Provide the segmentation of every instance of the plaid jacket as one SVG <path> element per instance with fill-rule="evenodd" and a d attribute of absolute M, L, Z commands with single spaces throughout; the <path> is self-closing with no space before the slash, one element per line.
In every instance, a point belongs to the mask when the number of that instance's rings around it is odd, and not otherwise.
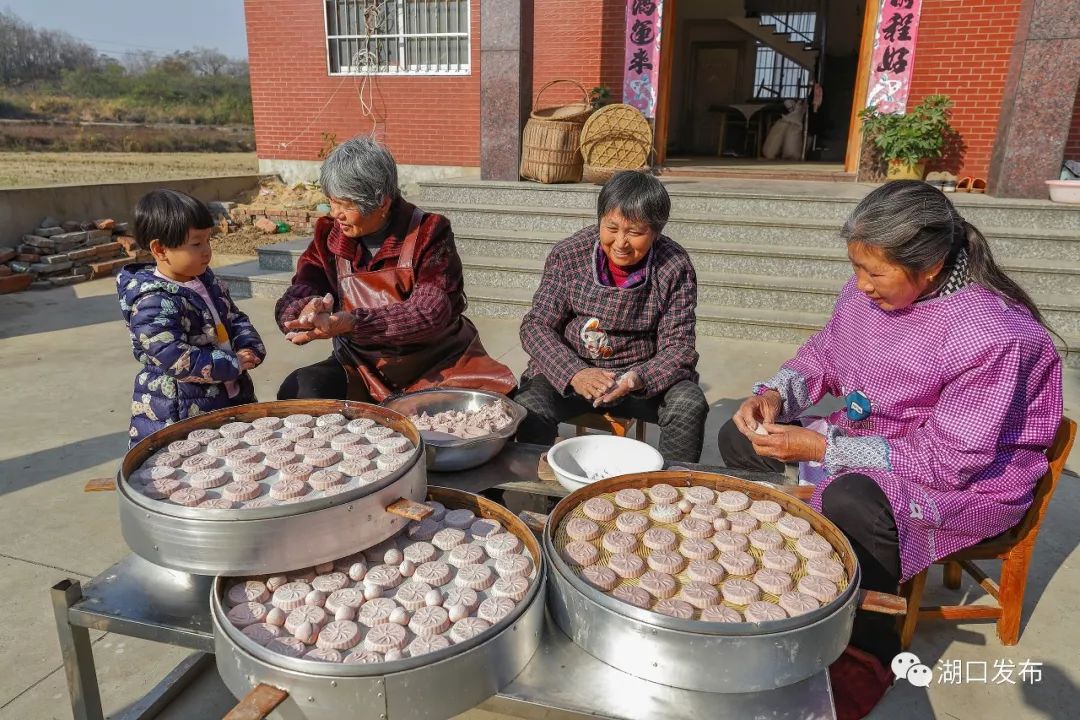
<path fill-rule="evenodd" d="M 600 231 L 594 224 L 558 243 L 548 255 L 540 285 L 520 329 L 521 345 L 530 357 L 527 376 L 543 375 L 564 394 L 570 392 L 571 377 L 585 368 L 596 367 L 618 371 L 635 370 L 643 382 L 645 397 L 658 396 L 681 380 L 697 381 L 695 315 L 697 292 L 695 271 L 686 250 L 664 235 L 659 236 L 653 246 L 644 284 L 624 289 L 602 285 L 596 275 L 595 255 Z M 610 342 L 611 354 L 605 357 L 592 357 L 580 333 L 590 318 L 596 318 Z"/>
<path fill-rule="evenodd" d="M 466 308 L 461 262 L 457 253 L 449 220 L 440 215 L 427 213 L 421 222 L 414 260 L 415 286 L 406 301 L 374 309 L 353 311 L 358 320 L 351 338 L 358 347 L 371 346 L 379 347 L 418 344 L 442 333 Z M 369 257 L 359 242 L 342 234 L 338 223 L 327 218 L 319 220 L 313 241 L 301 256 L 291 285 L 277 302 L 274 314 L 281 330 L 285 333 L 284 323 L 296 319 L 304 307 L 312 298 L 331 293 L 338 308 L 338 284 L 335 255 L 350 259 L 355 270 L 376 270 L 396 266 L 414 206 L 399 197 L 391 208 L 390 232 L 374 258 Z"/>

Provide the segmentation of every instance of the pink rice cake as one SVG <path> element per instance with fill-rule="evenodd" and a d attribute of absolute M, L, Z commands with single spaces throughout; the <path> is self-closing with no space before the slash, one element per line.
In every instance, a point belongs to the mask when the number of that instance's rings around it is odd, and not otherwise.
<path fill-rule="evenodd" d="M 341 452 L 355 445 L 366 443 L 366 439 L 359 435 L 348 432 L 342 432 L 330 438 L 330 447 L 335 450 Z"/>
<path fill-rule="evenodd" d="M 719 604 L 721 600 L 719 591 L 711 584 L 700 581 L 692 581 L 683 584 L 680 590 L 680 597 L 685 601 L 697 608 L 702 609 L 711 605 Z"/>
<path fill-rule="evenodd" d="M 305 482 L 295 479 L 281 479 L 272 485 L 269 493 L 271 498 L 281 501 L 299 497 L 303 495 L 308 491 L 308 487 Z"/>
<path fill-rule="evenodd" d="M 490 589 L 490 593 L 492 597 L 507 597 L 516 602 L 520 602 L 527 594 L 531 583 L 527 577 L 518 576 L 516 577 L 501 577 L 494 582 Z"/>
<path fill-rule="evenodd" d="M 777 550 L 783 548 L 785 541 L 784 536 L 774 529 L 762 527 L 754 530 L 749 533 L 748 538 L 752 547 L 762 550 Z"/>
<path fill-rule="evenodd" d="M 339 471 L 322 469 L 314 472 L 310 475 L 307 482 L 314 490 L 325 490 L 333 486 L 341 484 L 345 481 L 345 475 Z"/>
<path fill-rule="evenodd" d="M 761 554 L 761 565 L 765 568 L 781 571 L 790 574 L 796 572 L 799 566 L 799 560 L 795 554 L 785 549 L 779 549 L 775 550 L 767 550 Z"/>
<path fill-rule="evenodd" d="M 262 492 L 262 486 L 251 480 L 234 480 L 221 489 L 221 497 L 234 502 L 242 502 L 245 500 L 255 500 Z"/>
<path fill-rule="evenodd" d="M 199 453 L 184 459 L 181 468 L 184 472 L 190 473 L 194 473 L 216 467 L 220 464 L 220 460 L 207 454 Z"/>
<path fill-rule="evenodd" d="M 187 480 L 190 486 L 194 488 L 208 489 L 220 487 L 228 483 L 230 477 L 224 469 L 218 468 L 210 468 L 212 469 L 201 470 L 188 476 Z"/>
<path fill-rule="evenodd" d="M 328 595 L 349 586 L 350 580 L 346 573 L 335 571 L 319 575 L 311 581 L 312 588 Z"/>
<path fill-rule="evenodd" d="M 723 552 L 719 555 L 718 560 L 728 574 L 739 576 L 748 576 L 753 575 L 757 567 L 755 559 L 750 554 L 743 551 L 734 551 L 730 552 Z"/>
<path fill-rule="evenodd" d="M 487 518 L 480 518 L 473 522 L 469 529 L 469 533 L 473 536 L 474 539 L 485 540 L 504 531 L 503 527 L 498 521 Z"/>
<path fill-rule="evenodd" d="M 180 440 L 169 443 L 167 447 L 168 451 L 186 458 L 200 452 L 203 446 L 199 442 L 188 440 Z"/>
<path fill-rule="evenodd" d="M 523 554 L 515 554 L 496 559 L 495 564 L 495 569 L 497 574 L 504 578 L 525 577 L 531 576 L 532 568 L 532 561 L 530 556 Z"/>
<path fill-rule="evenodd" d="M 786 612 L 779 606 L 770 602 L 764 601 L 755 601 L 748 604 L 744 612 L 745 619 L 749 622 L 764 622 L 782 620 L 788 617 Z"/>
<path fill-rule="evenodd" d="M 158 479 L 147 483 L 143 488 L 143 494 L 152 499 L 159 500 L 164 500 L 182 488 L 182 483 L 175 479 L 171 478 Z"/>
<path fill-rule="evenodd" d="M 385 653 L 390 650 L 400 650 L 405 646 L 407 635 L 406 628 L 394 623 L 381 623 L 370 627 L 363 641 L 364 648 L 372 652 L 378 652 Z"/>
<path fill-rule="evenodd" d="M 272 468 L 279 470 L 284 467 L 295 463 L 299 461 L 299 456 L 290 450 L 276 450 L 265 454 L 264 459 L 264 464 Z"/>
<path fill-rule="evenodd" d="M 668 529 L 664 528 L 653 527 L 646 531 L 642 536 L 641 541 L 644 546 L 651 550 L 674 550 L 678 544 L 678 538 L 675 533 Z"/>
<path fill-rule="evenodd" d="M 797 586 L 798 591 L 811 597 L 823 603 L 827 603 L 836 597 L 838 591 L 836 584 L 824 578 L 813 575 L 806 575 L 799 579 Z"/>
<path fill-rule="evenodd" d="M 258 418 L 252 421 L 251 424 L 254 429 L 265 430 L 275 430 L 283 426 L 283 421 L 281 418 L 274 416 L 265 416 L 267 417 Z"/>
<path fill-rule="evenodd" d="M 304 604 L 294 609 L 288 613 L 284 625 L 285 630 L 296 636 L 299 628 L 305 623 L 309 623 L 312 627 L 317 629 L 322 627 L 331 619 L 325 609 L 316 605 Z"/>
<path fill-rule="evenodd" d="M 184 457 L 176 453 L 166 451 L 159 452 L 149 458 L 146 462 L 143 467 L 177 467 L 182 464 Z"/>
<path fill-rule="evenodd" d="M 447 561 L 449 564 L 459 568 L 469 565 L 483 563 L 487 558 L 487 554 L 483 546 L 478 543 L 467 543 L 456 546 L 452 549 L 447 556 Z"/>
<path fill-rule="evenodd" d="M 647 493 L 652 503 L 656 504 L 669 505 L 677 503 L 680 498 L 679 492 L 671 485 L 664 483 L 659 483 L 648 488 Z"/>
<path fill-rule="evenodd" d="M 303 655 L 303 659 L 317 662 L 336 663 L 342 662 L 342 655 L 339 651 L 327 648 L 321 648 L 317 647 L 310 650 Z"/>
<path fill-rule="evenodd" d="M 604 498 L 595 497 L 588 500 L 582 505 L 582 512 L 590 519 L 599 522 L 607 522 L 615 518 L 617 512 L 614 504 L 610 501 Z"/>
<path fill-rule="evenodd" d="M 747 535 L 730 530 L 722 530 L 716 532 L 712 538 L 712 541 L 721 552 L 726 552 L 745 551 L 750 545 Z"/>
<path fill-rule="evenodd" d="M 831 556 L 833 552 L 833 547 L 825 538 L 816 533 L 812 533 L 799 537 L 796 541 L 795 548 L 798 553 L 807 559 L 822 558 L 827 558 Z"/>
<path fill-rule="evenodd" d="M 481 601 L 479 595 L 476 591 L 469 588 L 461 587 L 452 587 L 446 591 L 444 596 L 443 607 L 449 609 L 455 606 L 459 606 L 465 609 L 467 613 L 474 613 L 477 609 Z"/>
<path fill-rule="evenodd" d="M 315 418 L 307 414 L 293 414 L 285 417 L 283 420 L 284 425 L 289 428 L 300 427 L 313 427 L 315 424 Z"/>
<path fill-rule="evenodd" d="M 655 612 L 680 619 L 688 620 L 693 618 L 694 614 L 694 607 L 686 601 L 675 598 L 660 599 L 651 609 Z"/>
<path fill-rule="evenodd" d="M 612 590 L 612 596 L 622 601 L 639 608 L 648 609 L 653 601 L 652 595 L 644 589 L 637 586 L 621 585 Z"/>
<path fill-rule="evenodd" d="M 711 559 L 717 554 L 718 550 L 714 544 L 707 540 L 688 538 L 680 542 L 679 551 L 680 554 L 690 560 L 704 560 Z"/>
<path fill-rule="evenodd" d="M 250 625 L 263 622 L 268 611 L 262 603 L 256 602 L 245 602 L 233 607 L 227 612 L 227 616 L 232 624 L 241 630 Z"/>
<path fill-rule="evenodd" d="M 274 431 L 266 429 L 252 429 L 243 436 L 242 440 L 250 446 L 261 449 L 261 444 L 275 438 Z"/>
<path fill-rule="evenodd" d="M 805 564 L 806 573 L 817 576 L 838 584 L 844 582 L 847 576 L 843 565 L 837 561 L 826 557 L 809 559 Z"/>
<path fill-rule="evenodd" d="M 271 598 L 271 602 L 273 606 L 286 612 L 290 612 L 304 605 L 306 597 L 312 590 L 311 586 L 305 582 L 293 581 L 280 586 L 274 590 Z"/>
<path fill-rule="evenodd" d="M 341 460 L 341 456 L 338 452 L 328 448 L 321 448 L 313 450 L 307 451 L 304 456 L 304 462 L 307 464 L 317 468 L 326 468 L 331 466 Z"/>
<path fill-rule="evenodd" d="M 522 543 L 513 533 L 507 532 L 502 532 L 487 538 L 484 542 L 484 547 L 488 555 L 493 558 L 497 558 L 502 557 L 519 552 L 522 548 Z"/>
<path fill-rule="evenodd" d="M 439 551 L 431 543 L 424 541 L 419 541 L 408 544 L 404 549 L 403 554 L 404 558 L 418 565 L 434 560 L 439 556 Z"/>
<path fill-rule="evenodd" d="M 372 627 L 379 624 L 389 622 L 390 618 L 394 611 L 398 606 L 394 601 L 388 598 L 373 598 L 365 602 L 359 609 L 357 615 L 357 622 L 368 627 Z"/>
<path fill-rule="evenodd" d="M 200 504 L 206 497 L 206 491 L 199 488 L 187 487 L 183 487 L 172 493 L 169 497 L 169 501 L 175 504 L 188 507 L 194 507 Z"/>
<path fill-rule="evenodd" d="M 342 608 L 350 608 L 356 610 L 364 603 L 364 596 L 362 588 L 352 587 L 344 587 L 330 593 L 327 598 L 324 606 L 328 612 L 336 613 Z"/>
<path fill-rule="evenodd" d="M 242 447 L 242 443 L 238 440 L 229 438 L 219 438 L 208 443 L 207 448 L 207 453 L 215 457 L 224 458 L 230 453 Z"/>
<path fill-rule="evenodd" d="M 448 551 L 466 542 L 466 534 L 463 530 L 455 528 L 444 528 L 437 531 L 433 536 L 431 541 L 434 546 L 444 551 Z"/>
<path fill-rule="evenodd" d="M 256 482 L 266 477 L 268 473 L 266 466 L 258 463 L 253 464 L 246 464 L 233 466 L 231 470 L 234 480 L 239 481 L 249 481 Z"/>
<path fill-rule="evenodd" d="M 789 615 L 793 617 L 811 612 L 821 606 L 820 603 L 813 597 L 797 591 L 789 591 L 779 596 L 779 604 Z"/>
<path fill-rule="evenodd" d="M 467 587 L 478 591 L 485 590 L 493 584 L 495 580 L 494 572 L 490 566 L 481 564 L 469 564 L 459 567 L 454 582 L 459 586 Z"/>
<path fill-rule="evenodd" d="M 648 504 L 648 499 L 644 492 L 635 488 L 625 488 L 615 493 L 615 504 L 625 509 L 632 510 L 643 510 Z"/>
<path fill-rule="evenodd" d="M 680 534 L 687 538 L 704 539 L 711 537 L 714 533 L 714 529 L 711 522 L 690 517 L 686 517 L 679 522 L 677 528 Z"/>
<path fill-rule="evenodd" d="M 751 502 L 750 497 L 741 491 L 729 490 L 720 493 L 715 504 L 726 512 L 730 513 L 745 510 L 750 506 Z"/>
<path fill-rule="evenodd" d="M 724 567 L 714 560 L 694 560 L 689 563 L 686 571 L 688 576 L 693 581 L 703 582 L 714 585 L 722 581 L 726 574 Z"/>
<path fill-rule="evenodd" d="M 331 442 L 333 438 L 341 434 L 348 434 L 344 427 L 338 426 L 325 426 L 321 427 L 316 427 L 313 432 L 313 438 Z"/>
<path fill-rule="evenodd" d="M 332 621 L 320 630 L 316 644 L 320 649 L 343 650 L 350 649 L 358 645 L 361 639 L 361 632 L 357 623 L 350 621 Z"/>
<path fill-rule="evenodd" d="M 505 617 L 513 612 L 517 604 L 512 600 L 505 597 L 490 597 L 481 603 L 477 610 L 477 616 L 482 619 L 492 624 L 496 624 Z"/>
<path fill-rule="evenodd" d="M 616 526 L 619 531 L 635 535 L 641 535 L 649 529 L 651 523 L 648 517 L 637 512 L 629 511 L 620 514 L 616 519 Z M 591 538 L 581 538 L 584 539 L 593 539 Z"/>
<path fill-rule="evenodd" d="M 712 524 L 716 520 L 724 517 L 724 513 L 722 509 L 715 505 L 707 504 L 696 504 L 691 508 L 690 517 L 695 519 L 704 520 Z M 717 528 L 720 529 L 727 529 L 725 528 Z"/>
<path fill-rule="evenodd" d="M 701 611 L 700 620 L 707 622 L 739 623 L 743 622 L 743 616 L 736 610 L 724 605 L 714 605 L 705 608 Z"/>
<path fill-rule="evenodd" d="M 364 584 L 381 588 L 385 590 L 397 587 L 403 581 L 403 577 L 397 567 L 391 565 L 381 564 L 369 569 L 363 580 Z"/>
<path fill-rule="evenodd" d="M 638 538 L 634 535 L 619 531 L 611 531 L 604 534 L 601 540 L 602 547 L 610 553 L 622 553 L 635 551 L 638 545 Z"/>
<path fill-rule="evenodd" d="M 230 605 L 237 605 L 249 602 L 267 603 L 270 598 L 270 593 L 265 584 L 256 580 L 242 580 L 232 585 L 226 593 L 226 599 Z"/>
<path fill-rule="evenodd" d="M 461 643 L 479 635 L 491 627 L 491 623 L 481 618 L 475 617 L 467 617 L 454 623 L 449 633 L 451 640 L 455 643 Z"/>
<path fill-rule="evenodd" d="M 282 629 L 274 625 L 263 622 L 250 625 L 243 628 L 241 632 L 246 636 L 261 646 L 265 646 L 271 641 L 281 636 L 283 633 Z"/>
<path fill-rule="evenodd" d="M 788 538 L 797 538 L 812 532 L 812 527 L 810 523 L 803 518 L 788 514 L 786 514 L 776 522 L 776 529 Z"/>
<path fill-rule="evenodd" d="M 371 664 L 384 662 L 384 658 L 382 654 L 360 649 L 352 652 L 344 657 L 342 661 L 343 664 Z"/>
<path fill-rule="evenodd" d="M 761 590 L 758 585 L 749 580 L 742 578 L 729 578 L 721 584 L 721 591 L 723 599 L 736 605 L 747 605 L 751 602 L 760 599 Z"/>
<path fill-rule="evenodd" d="M 426 583 L 434 587 L 440 587 L 450 582 L 453 576 L 453 571 L 447 563 L 440 561 L 430 561 L 417 566 L 413 577 Z"/>
<path fill-rule="evenodd" d="M 692 486 L 683 490 L 683 497 L 695 505 L 702 504 L 710 504 L 714 503 L 717 497 L 716 492 L 710 488 L 703 486 Z"/>
<path fill-rule="evenodd" d="M 622 578 L 631 579 L 639 577 L 646 571 L 646 563 L 640 556 L 630 553 L 619 553 L 610 555 L 607 560 L 607 566 L 618 576 Z"/>
<path fill-rule="evenodd" d="M 615 588 L 619 582 L 619 577 L 613 570 L 606 566 L 602 565 L 590 565 L 581 569 L 581 577 L 591 585 L 605 592 L 609 592 Z"/>
<path fill-rule="evenodd" d="M 679 573 L 686 564 L 686 558 L 677 552 L 665 550 L 657 550 L 649 554 L 646 560 L 649 567 L 653 570 L 672 575 Z"/>
<path fill-rule="evenodd" d="M 747 535 L 759 526 L 759 520 L 748 513 L 744 512 L 729 513 L 726 518 L 731 525 L 731 531 Z"/>
<path fill-rule="evenodd" d="M 232 509 L 236 506 L 232 501 L 222 498 L 211 498 L 203 501 L 197 507 L 202 509 L 217 510 L 227 510 Z"/>
<path fill-rule="evenodd" d="M 674 596 L 677 590 L 677 584 L 676 579 L 669 574 L 653 570 L 648 570 L 639 579 L 639 586 L 658 599 L 664 599 Z"/>
<path fill-rule="evenodd" d="M 407 627 L 418 637 L 429 637 L 442 634 L 450 629 L 451 624 L 447 610 L 440 606 L 424 606 L 414 612 Z"/>
<path fill-rule="evenodd" d="M 580 566 L 586 566 L 595 564 L 600 559 L 600 552 L 593 544 L 583 541 L 573 541 L 564 546 L 564 557 L 573 564 Z"/>
<path fill-rule="evenodd" d="M 766 522 L 773 523 L 781 519 L 784 513 L 782 507 L 774 501 L 768 500 L 757 500 L 752 503 L 747 512 L 761 522 Z"/>
<path fill-rule="evenodd" d="M 311 437 L 313 432 L 312 428 L 302 427 L 288 427 L 281 431 L 281 437 L 293 443 L 303 439 Z"/>
<path fill-rule="evenodd" d="M 567 534 L 572 540 L 585 541 L 590 541 L 595 539 L 602 534 L 601 527 L 595 522 L 586 518 L 570 518 L 564 526 Z"/>
<path fill-rule="evenodd" d="M 316 418 L 316 427 L 330 427 L 343 426 L 349 422 L 348 418 L 339 413 L 331 413 L 327 414 L 321 415 Z"/>
<path fill-rule="evenodd" d="M 792 589 L 793 581 L 791 575 L 782 571 L 764 568 L 754 574 L 753 580 L 765 592 L 773 595 L 778 596 Z"/>
<path fill-rule="evenodd" d="M 239 439 L 254 427 L 250 423 L 239 421 L 223 424 L 219 429 L 220 434 L 225 438 L 234 439 Z"/>
<path fill-rule="evenodd" d="M 215 439 L 222 437 L 222 436 L 219 430 L 210 428 L 202 428 L 191 431 L 187 436 L 187 440 L 199 443 L 205 445 Z"/>
<path fill-rule="evenodd" d="M 677 505 L 654 504 L 649 506 L 648 512 L 651 519 L 657 523 L 666 524 L 671 524 L 679 522 L 683 514 Z"/>
<path fill-rule="evenodd" d="M 451 641 L 444 635 L 436 635 L 427 637 L 417 637 L 410 643 L 406 649 L 410 657 L 416 657 L 440 650 L 448 648 L 452 645 Z"/>

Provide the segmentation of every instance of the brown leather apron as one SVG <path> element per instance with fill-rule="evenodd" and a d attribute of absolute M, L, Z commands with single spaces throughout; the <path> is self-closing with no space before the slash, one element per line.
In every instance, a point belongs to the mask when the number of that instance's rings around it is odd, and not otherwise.
<path fill-rule="evenodd" d="M 426 342 L 405 346 L 359 346 L 342 336 L 333 338 L 335 355 L 345 368 L 349 378 L 348 400 L 365 400 L 367 395 L 379 403 L 394 395 L 435 388 L 480 389 L 506 394 L 516 388 L 516 380 L 509 368 L 490 357 L 484 349 L 475 326 L 465 316 L 458 316 L 449 326 Z M 339 310 L 378 309 L 408 299 L 416 282 L 413 264 L 423 211 L 415 208 L 396 265 L 378 270 L 354 272 L 349 259 L 335 256 L 338 285 Z"/>

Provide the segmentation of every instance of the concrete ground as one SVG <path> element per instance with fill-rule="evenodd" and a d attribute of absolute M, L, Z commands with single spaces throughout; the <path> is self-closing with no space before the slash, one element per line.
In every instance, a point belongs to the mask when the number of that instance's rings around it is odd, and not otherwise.
<path fill-rule="evenodd" d="M 116 498 L 110 493 L 84 494 L 86 480 L 113 475 L 125 450 L 131 382 L 136 371 L 110 279 L 72 287 L 0 297 L 0 364 L 5 378 L 0 433 L 0 574 L 5 580 L 8 614 L 0 631 L 0 720 L 71 718 L 48 593 L 49 586 L 64 578 L 89 579 L 128 553 L 116 523 Z M 1080 498 L 1080 478 L 1065 476 L 1049 509 L 1030 573 L 1020 645 L 1006 649 L 998 643 L 991 624 L 922 624 L 912 649 L 928 666 L 955 661 L 987 662 L 987 684 L 934 684 L 926 690 L 899 682 L 872 716 L 876 718 L 1059 718 L 1080 716 L 1080 627 L 1071 621 L 1080 591 L 1080 528 L 1074 518 Z M 719 462 L 714 436 L 754 380 L 767 376 L 795 350 L 793 346 L 702 338 L 700 343 L 702 382 L 712 406 L 703 462 Z M 115 715 L 145 694 L 188 653 L 184 650 L 94 631 L 92 639 L 106 712 Z M 268 342 L 269 358 L 254 374 L 260 397 L 272 400 L 278 383 L 290 369 L 325 358 L 328 349 L 315 344 L 300 349 L 287 344 L 274 329 L 271 301 L 240 301 Z M 163 718 L 220 718 L 232 701 L 212 670 L 163 714 Z M 520 373 L 526 358 L 518 343 L 517 322 L 480 318 L 476 320 L 488 350 Z M 1080 371 L 1066 371 L 1066 413 L 1080 418 Z M 981 589 L 966 581 L 959 594 L 932 587 L 929 600 L 980 599 Z M 1041 681 L 1021 683 L 1019 665 L 1026 660 L 1041 664 Z M 1016 665 L 1011 680 L 994 683 L 995 663 Z M 503 716 L 479 710 L 467 714 L 470 720 L 494 720 Z M 1080 469 L 1080 450 L 1069 465 Z"/>

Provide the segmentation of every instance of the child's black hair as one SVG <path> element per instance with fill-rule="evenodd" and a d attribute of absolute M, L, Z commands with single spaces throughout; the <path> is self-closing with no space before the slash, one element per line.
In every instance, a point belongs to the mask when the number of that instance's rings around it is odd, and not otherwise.
<path fill-rule="evenodd" d="M 189 230 L 194 229 L 202 230 L 215 226 L 212 216 L 206 205 L 201 201 L 185 193 L 168 189 L 160 189 L 149 192 L 138 201 L 135 210 L 135 236 L 139 246 L 148 251 L 151 240 L 158 239 L 165 247 L 172 248 L 180 247 L 185 241 Z"/>

